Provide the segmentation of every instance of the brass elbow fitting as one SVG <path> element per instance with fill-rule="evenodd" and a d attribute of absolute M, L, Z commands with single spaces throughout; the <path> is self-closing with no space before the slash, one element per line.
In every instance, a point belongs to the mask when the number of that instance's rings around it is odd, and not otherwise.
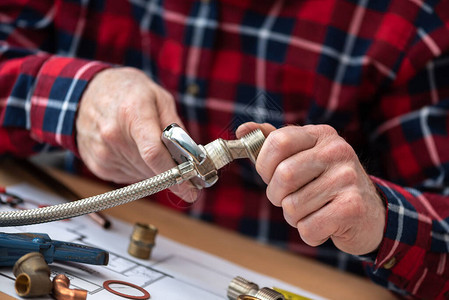
<path fill-rule="evenodd" d="M 128 249 L 128 253 L 133 256 L 138 258 L 145 259 L 150 259 L 152 250 L 155 244 L 155 240 L 158 230 L 155 226 L 150 224 L 136 223 L 134 226 L 133 232 L 131 236 L 131 240 Z"/>
<path fill-rule="evenodd" d="M 33 297 L 46 295 L 50 293 L 52 289 L 52 284 L 50 278 L 50 269 L 41 253 L 37 252 L 31 252 L 21 257 L 15 264 L 13 268 L 13 273 L 16 277 L 15 288 L 17 294 L 22 297 Z"/>
<path fill-rule="evenodd" d="M 71 289 L 69 288 L 70 284 L 70 280 L 64 275 L 62 274 L 58 274 L 60 275 L 55 276 L 53 280 L 53 296 L 58 300 L 85 300 L 87 297 L 87 292 L 86 290 L 76 289 Z"/>

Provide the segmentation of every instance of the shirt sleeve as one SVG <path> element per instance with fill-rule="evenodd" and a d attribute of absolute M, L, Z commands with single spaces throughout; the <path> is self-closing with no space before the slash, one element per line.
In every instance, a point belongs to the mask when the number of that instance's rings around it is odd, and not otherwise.
<path fill-rule="evenodd" d="M 23 4 L 10 4 L 14 2 L 7 1 L 0 6 L 0 71 L 0 154 L 11 153 L 15 155 L 26 156 L 40 151 L 49 145 L 68 149 L 77 154 L 74 126 L 78 105 L 84 90 L 94 75 L 110 65 L 99 62 L 48 54 L 45 50 L 56 47 L 56 41 L 52 41 L 51 28 L 56 25 L 52 23 L 52 18 L 56 13 L 59 1 L 30 1 L 29 6 L 25 9 Z"/>
<path fill-rule="evenodd" d="M 449 110 L 449 23 L 441 21 L 448 19 L 449 4 L 443 1 L 439 11 L 445 16 L 422 21 L 417 27 L 416 36 L 412 41 L 398 69 L 397 76 L 391 87 L 380 100 L 379 110 L 375 112 L 383 120 L 373 132 L 372 139 L 382 155 L 383 168 L 389 181 L 375 177 L 371 177 L 386 203 L 387 213 L 384 237 L 374 259 L 365 266 L 371 279 L 399 293 L 415 298 L 436 299 L 448 299 L 449 293 Z"/>

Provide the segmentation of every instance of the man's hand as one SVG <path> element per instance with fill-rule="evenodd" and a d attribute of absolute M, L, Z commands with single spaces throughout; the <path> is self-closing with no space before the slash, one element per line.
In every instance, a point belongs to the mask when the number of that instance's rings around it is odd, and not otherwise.
<path fill-rule="evenodd" d="M 81 158 L 93 173 L 100 178 L 120 183 L 131 183 L 148 178 L 167 170 L 175 165 L 169 153 L 161 141 L 161 135 L 163 128 L 174 122 L 183 125 L 177 114 L 173 97 L 166 91 L 151 80 L 142 72 L 133 68 L 116 68 L 102 71 L 95 76 L 85 91 L 81 100 L 76 123 L 78 148 Z M 184 183 L 180 186 L 175 186 L 173 190 L 177 195 L 190 202 L 194 201 L 197 196 L 197 190 L 189 183 Z"/>
<path fill-rule="evenodd" d="M 237 136 L 241 136 L 259 127 L 267 137 L 256 162 L 256 169 L 267 185 L 267 197 L 274 205 L 282 207 L 286 221 L 291 225 L 297 228 L 302 239 L 311 246 L 318 246 L 330 238 L 339 249 L 350 254 L 359 255 L 366 254 L 377 249 L 382 241 L 385 224 L 385 207 L 372 182 L 366 173 L 352 147 L 331 127 L 326 125 L 288 126 L 277 130 L 269 124 L 246 123 L 237 129 Z"/>

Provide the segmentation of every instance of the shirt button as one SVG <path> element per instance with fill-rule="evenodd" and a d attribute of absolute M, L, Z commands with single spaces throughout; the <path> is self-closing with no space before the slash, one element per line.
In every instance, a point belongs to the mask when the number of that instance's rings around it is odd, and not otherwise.
<path fill-rule="evenodd" d="M 187 88 L 186 92 L 191 95 L 194 96 L 198 95 L 199 91 L 199 87 L 198 85 L 193 83 L 194 84 L 189 84 L 187 87 Z"/>
<path fill-rule="evenodd" d="M 397 262 L 397 259 L 394 257 L 391 258 L 391 259 L 386 262 L 383 266 L 383 268 L 388 269 L 392 269 L 390 268 L 394 267 Z"/>

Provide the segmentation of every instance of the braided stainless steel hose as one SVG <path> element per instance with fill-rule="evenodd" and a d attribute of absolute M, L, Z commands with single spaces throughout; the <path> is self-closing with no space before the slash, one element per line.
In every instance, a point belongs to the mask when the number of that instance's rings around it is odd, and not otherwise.
<path fill-rule="evenodd" d="M 182 182 L 196 175 L 192 162 L 186 162 L 178 166 L 158 175 L 134 184 L 118 189 L 98 195 L 71 202 L 40 208 L 26 210 L 10 211 L 0 213 L 0 227 L 26 225 L 49 222 L 78 216 L 110 208 L 130 202 L 153 194 Z"/>
<path fill-rule="evenodd" d="M 40 208 L 16 211 L 0 212 L 0 227 L 29 225 L 54 221 L 78 216 L 107 209 L 149 196 L 177 184 L 190 180 L 199 188 L 211 186 L 218 179 L 217 170 L 236 158 L 248 157 L 255 161 L 265 138 L 261 131 L 257 130 L 236 141 L 232 141 L 232 147 L 228 147 L 226 141 L 219 139 L 208 144 L 204 147 L 196 145 L 186 133 L 177 124 L 172 124 L 163 131 L 166 136 L 175 131 L 183 134 L 179 136 L 163 139 L 172 155 L 179 165 L 160 174 L 137 183 L 118 189 L 98 195 L 71 202 Z M 171 144 L 186 145 L 190 146 L 182 150 L 183 160 L 179 159 L 179 148 L 173 148 Z M 191 151 L 193 146 L 197 147 L 195 154 L 197 157 L 193 160 Z M 239 155 L 231 155 L 235 152 L 234 148 L 238 149 Z M 246 151 L 246 157 L 242 153 Z"/>

